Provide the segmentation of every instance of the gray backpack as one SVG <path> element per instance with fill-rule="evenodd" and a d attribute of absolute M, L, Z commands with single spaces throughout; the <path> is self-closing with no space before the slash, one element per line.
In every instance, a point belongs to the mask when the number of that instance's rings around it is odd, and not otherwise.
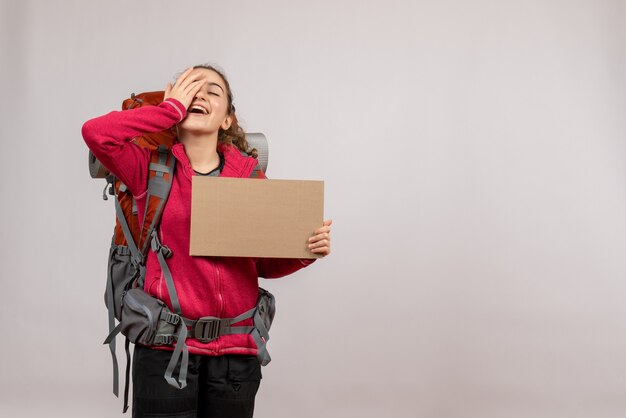
<path fill-rule="evenodd" d="M 208 342 L 227 334 L 251 334 L 258 348 L 257 358 L 264 367 L 271 361 L 266 345 L 275 312 L 275 298 L 267 290 L 260 288 L 256 306 L 234 318 L 204 317 L 194 320 L 183 317 L 172 276 L 166 262 L 173 252 L 159 241 L 157 234 L 158 226 L 171 186 L 176 159 L 163 144 L 152 152 L 144 223 L 139 230 L 139 238 L 136 244 L 129 226 L 128 211 L 123 211 L 118 194 L 114 193 L 115 178 L 90 153 L 90 170 L 93 177 L 106 177 L 110 195 L 115 195 L 116 215 L 127 245 L 116 244 L 116 237 L 114 233 L 109 254 L 105 301 L 109 314 L 109 334 L 104 343 L 109 345 L 113 364 L 113 393 L 119 397 L 119 376 L 115 338 L 120 331 L 125 337 L 126 367 L 123 412 L 127 412 L 131 357 L 129 347 L 130 343 L 152 346 L 176 344 L 164 376 L 169 384 L 180 389 L 185 388 L 188 363 L 188 351 L 185 338 L 194 338 L 202 342 Z M 142 291 L 145 272 L 145 262 L 149 249 L 155 252 L 164 275 L 174 313 L 163 302 Z M 253 326 L 233 326 L 246 318 L 253 318 Z M 179 378 L 173 376 L 174 370 L 180 361 Z M 125 192 L 128 188 L 121 182 L 118 192 Z M 255 168 L 251 177 L 256 177 L 261 164 Z M 136 222 L 136 207 L 133 199 L 133 213 Z M 263 161 L 267 164 L 266 147 Z M 103 198 L 108 201 L 105 191 Z M 101 165 L 95 170 L 95 164 Z M 120 322 L 115 325 L 115 318 Z"/>

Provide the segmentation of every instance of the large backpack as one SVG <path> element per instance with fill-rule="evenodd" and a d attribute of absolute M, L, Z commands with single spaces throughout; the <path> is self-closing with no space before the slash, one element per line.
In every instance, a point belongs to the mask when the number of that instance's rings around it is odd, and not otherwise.
<path fill-rule="evenodd" d="M 136 203 L 132 194 L 123 183 L 111 173 L 89 151 L 89 167 L 92 178 L 105 178 L 107 182 L 103 195 L 103 200 L 108 200 L 107 193 L 114 196 L 116 212 L 116 221 L 108 259 L 105 304 L 108 310 L 109 335 L 104 343 L 109 345 L 113 364 L 113 393 L 119 397 L 119 376 L 115 337 L 121 330 L 125 335 L 126 368 L 123 412 L 127 412 L 130 368 L 130 342 L 146 342 L 146 335 L 131 335 L 124 332 L 122 320 L 124 314 L 126 323 L 133 320 L 128 317 L 134 314 L 127 306 L 123 309 L 124 298 L 133 289 L 142 289 L 145 275 L 145 262 L 150 249 L 155 251 L 165 277 L 172 304 L 175 312 L 171 312 L 164 304 L 152 304 L 160 310 L 158 329 L 150 330 L 150 341 L 157 345 L 177 343 L 164 378 L 173 386 L 182 390 L 186 385 L 186 371 L 188 363 L 188 355 L 185 339 L 191 337 L 207 342 L 221 335 L 233 333 L 250 333 L 257 344 L 259 360 L 264 367 L 271 359 L 265 346 L 269 338 L 268 332 L 275 314 L 275 304 L 273 294 L 259 287 L 259 297 L 255 307 L 235 318 L 219 318 L 207 317 L 196 320 L 190 320 L 182 316 L 172 276 L 165 260 L 171 256 L 171 250 L 160 242 L 157 235 L 158 227 L 171 187 L 176 161 L 170 150 L 175 138 L 172 129 L 160 132 L 147 134 L 134 139 L 136 144 L 151 150 L 148 185 L 143 225 L 139 225 Z M 157 105 L 162 101 L 164 91 L 133 94 L 121 104 L 123 110 L 149 105 Z M 267 164 L 267 144 L 262 134 L 246 134 L 246 138 L 259 150 L 259 162 L 250 177 L 259 177 L 260 170 L 265 171 Z M 230 326 L 246 318 L 253 318 L 254 326 Z M 179 361 L 180 365 L 178 381 L 171 375 Z M 144 305 L 138 311 L 148 311 Z M 131 298 L 128 302 L 139 300 Z M 120 321 L 116 326 L 115 319 Z"/>

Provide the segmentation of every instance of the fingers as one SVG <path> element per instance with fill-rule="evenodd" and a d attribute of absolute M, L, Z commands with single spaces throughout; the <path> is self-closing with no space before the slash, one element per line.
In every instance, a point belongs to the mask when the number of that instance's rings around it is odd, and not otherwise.
<path fill-rule="evenodd" d="M 194 77 L 196 76 L 190 76 L 194 69 L 193 67 L 190 67 L 179 77 L 173 87 L 173 89 L 182 91 L 183 94 L 187 96 L 191 94 L 195 94 L 203 84 L 203 80 L 196 80 Z"/>
<path fill-rule="evenodd" d="M 323 256 L 330 254 L 330 241 L 325 239 L 313 244 L 309 244 L 309 251 L 316 254 L 320 254 Z"/>
<path fill-rule="evenodd" d="M 316 254 L 320 254 L 323 256 L 328 256 L 326 255 L 330 254 L 330 248 L 328 247 L 321 247 L 323 248 L 318 248 L 311 250 L 311 252 Z"/>
<path fill-rule="evenodd" d="M 312 243 L 322 240 L 327 239 L 325 240 L 330 240 L 330 233 L 328 232 L 324 232 L 322 233 L 321 233 L 309 238 L 309 242 Z"/>
<path fill-rule="evenodd" d="M 328 233 L 331 231 L 330 227 L 326 226 L 319 229 L 318 229 L 313 233 L 317 234 Z"/>
<path fill-rule="evenodd" d="M 313 236 L 309 238 L 309 242 L 316 242 L 321 240 L 326 239 L 330 240 L 330 230 L 331 232 L 330 225 L 332 224 L 332 220 L 326 220 L 328 221 L 324 221 L 324 226 L 314 231 L 314 235 Z"/>
<path fill-rule="evenodd" d="M 330 219 L 323 222 L 324 226 L 316 230 L 314 233 L 330 232 L 330 226 L 332 223 L 332 219 Z"/>
<path fill-rule="evenodd" d="M 177 79 L 173 86 L 168 82 L 168 88 L 164 94 L 164 98 L 173 97 L 181 101 L 187 108 L 192 101 L 194 97 L 198 92 L 208 81 L 206 78 L 198 79 L 202 73 L 200 72 L 193 73 L 194 68 L 190 67 L 183 72 Z"/>
<path fill-rule="evenodd" d="M 325 238 L 325 239 L 318 240 L 315 242 L 311 243 L 308 245 L 309 249 L 313 249 L 321 247 L 326 247 L 330 246 L 330 240 L 329 238 Z"/>
<path fill-rule="evenodd" d="M 180 87 L 183 83 L 187 77 L 191 72 L 193 69 L 193 67 L 190 67 L 187 69 L 179 76 L 174 85 L 174 87 Z"/>
<path fill-rule="evenodd" d="M 199 80 L 192 82 L 184 89 L 184 93 L 187 95 L 191 94 L 193 91 L 193 94 L 197 93 L 197 91 L 209 80 L 203 79 L 205 80 Z"/>
<path fill-rule="evenodd" d="M 307 248 L 313 253 L 320 254 L 323 256 L 330 254 L 330 225 L 332 224 L 332 220 L 325 220 L 323 226 L 314 231 L 314 235 L 308 239 L 309 243 Z"/>

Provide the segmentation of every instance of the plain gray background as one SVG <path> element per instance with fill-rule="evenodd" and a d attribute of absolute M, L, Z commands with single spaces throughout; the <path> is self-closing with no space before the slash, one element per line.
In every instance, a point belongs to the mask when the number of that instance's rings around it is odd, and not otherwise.
<path fill-rule="evenodd" d="M 434 1 L 60 1 L 1 0 L 1 94 L 0 109 L 2 209 L 0 213 L 2 284 L 0 294 L 1 346 L 0 416 L 101 417 L 121 416 L 122 401 L 111 394 L 111 363 L 104 339 L 108 330 L 103 299 L 109 243 L 115 220 L 113 201 L 102 201 L 103 180 L 90 179 L 81 127 L 86 120 L 117 109 L 132 92 L 160 90 L 187 66 L 213 63 L 225 69 L 244 130 L 264 133 L 270 142 L 269 178 L 325 180 L 325 218 L 333 218 L 332 255 L 286 278 L 260 281 L 277 296 L 277 314 L 269 347 L 273 360 L 266 368 L 257 400 L 256 417 L 325 417 L 527 418 L 622 417 L 626 415 L 626 255 L 626 171 L 625 160 L 626 3 L 619 0 Z"/>

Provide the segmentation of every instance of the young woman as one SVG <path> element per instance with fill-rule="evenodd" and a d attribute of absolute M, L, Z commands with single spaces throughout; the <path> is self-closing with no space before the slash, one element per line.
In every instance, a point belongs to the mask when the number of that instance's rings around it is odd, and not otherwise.
<path fill-rule="evenodd" d="M 177 137 L 171 150 L 177 161 L 171 191 L 164 210 L 158 232 L 159 239 L 172 250 L 173 256 L 167 260 L 175 284 L 183 315 L 191 320 L 206 316 L 233 318 L 255 306 L 258 294 L 258 277 L 271 278 L 283 277 L 311 264 L 315 259 L 260 258 L 244 257 L 190 257 L 189 250 L 192 175 L 201 175 L 248 178 L 257 164 L 256 153 L 250 150 L 243 131 L 238 125 L 230 86 L 224 74 L 210 65 L 197 65 L 184 71 L 173 85 L 168 82 L 162 104 L 121 111 L 114 111 L 88 121 L 82 127 L 83 138 L 95 157 L 129 188 L 135 198 L 140 218 L 145 209 L 150 151 L 135 145 L 131 139 L 146 133 L 175 129 Z M 222 335 L 206 344 L 190 337 L 187 342 L 190 355 L 186 388 L 178 389 L 170 386 L 163 377 L 174 346 L 151 347 L 135 345 L 132 369 L 133 391 L 133 417 L 253 417 L 255 397 L 261 381 L 261 367 L 256 355 L 256 344 L 249 334 Z M 154 252 L 149 251 L 146 266 L 144 290 L 172 307 L 159 263 Z M 326 220 L 309 238 L 309 251 L 324 256 L 330 253 L 330 220 Z M 238 324 L 253 325 L 252 318 Z"/>

